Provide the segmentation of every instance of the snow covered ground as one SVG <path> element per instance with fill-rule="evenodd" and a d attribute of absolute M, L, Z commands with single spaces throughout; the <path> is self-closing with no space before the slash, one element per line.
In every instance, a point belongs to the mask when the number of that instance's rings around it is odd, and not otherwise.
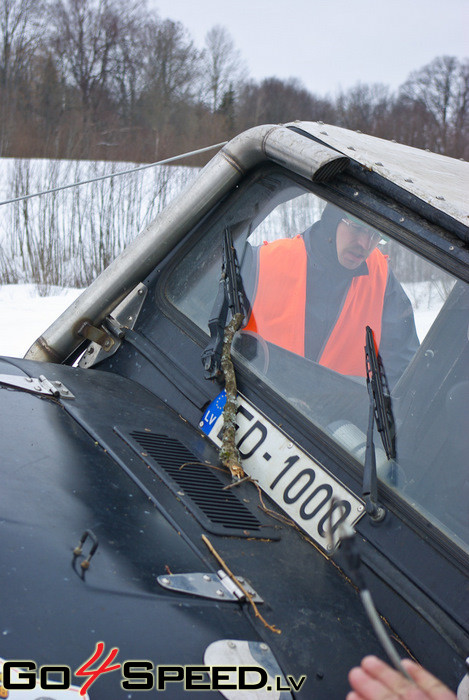
<path fill-rule="evenodd" d="M 16 357 L 22 357 L 36 339 L 79 295 L 83 290 L 51 288 L 49 296 L 40 297 L 34 284 L 24 284 L 20 285 L 0 285 L 0 355 Z"/>

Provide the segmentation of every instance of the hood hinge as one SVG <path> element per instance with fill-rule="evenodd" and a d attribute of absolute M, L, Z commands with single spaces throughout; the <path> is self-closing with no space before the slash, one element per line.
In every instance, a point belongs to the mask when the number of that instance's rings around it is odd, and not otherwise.
<path fill-rule="evenodd" d="M 59 381 L 47 379 L 43 374 L 37 378 L 14 375 L 0 374 L 0 384 L 30 392 L 31 393 L 65 399 L 74 399 L 75 397 L 70 390 Z"/>
<path fill-rule="evenodd" d="M 245 594 L 227 574 L 222 569 L 215 573 L 194 573 L 162 575 L 157 577 L 158 583 L 164 588 L 180 593 L 185 593 L 209 599 L 228 602 L 242 602 L 246 600 Z M 264 601 L 244 578 L 236 577 L 251 597 L 254 602 L 259 603 L 263 603 Z"/>

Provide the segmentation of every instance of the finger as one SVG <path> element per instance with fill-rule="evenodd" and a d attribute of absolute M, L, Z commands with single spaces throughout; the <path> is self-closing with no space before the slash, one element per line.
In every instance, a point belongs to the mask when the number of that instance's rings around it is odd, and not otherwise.
<path fill-rule="evenodd" d="M 397 695 L 402 691 L 412 687 L 414 684 L 401 673 L 393 668 L 383 661 L 375 656 L 368 656 L 363 658 L 361 663 L 361 667 L 374 678 L 380 681 L 385 686 L 393 690 Z"/>
<path fill-rule="evenodd" d="M 349 682 L 353 690 L 361 700 L 394 700 L 395 696 L 391 690 L 378 680 L 374 678 L 361 667 L 356 667 L 351 670 L 348 676 Z"/>
<path fill-rule="evenodd" d="M 420 688 L 426 692 L 429 699 L 432 700 L 452 700 L 456 698 L 456 695 L 444 684 L 430 673 L 417 664 L 409 660 L 405 659 L 402 663 L 406 670 Z"/>
<path fill-rule="evenodd" d="M 391 668 L 388 664 L 373 656 L 369 656 L 362 660 L 360 669 L 369 679 L 366 683 L 362 677 L 358 677 L 358 686 L 351 685 L 354 689 L 363 694 L 364 700 L 435 700 L 429 698 L 425 691 L 420 688 L 414 683 L 405 678 L 401 673 Z M 447 700 L 445 697 L 437 700 Z"/>
<path fill-rule="evenodd" d="M 351 691 L 347 694 L 346 699 L 347 700 L 363 700 L 363 696 L 361 696 L 354 691 Z"/>

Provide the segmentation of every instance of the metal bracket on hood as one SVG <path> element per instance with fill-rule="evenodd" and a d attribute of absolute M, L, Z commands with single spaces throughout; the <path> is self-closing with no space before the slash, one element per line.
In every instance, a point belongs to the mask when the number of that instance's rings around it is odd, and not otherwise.
<path fill-rule="evenodd" d="M 75 397 L 70 390 L 57 380 L 49 380 L 42 374 L 38 378 L 15 375 L 0 374 L 0 384 L 16 388 L 36 394 L 50 396 L 63 399 L 74 399 Z"/>
<path fill-rule="evenodd" d="M 212 573 L 193 573 L 164 575 L 156 577 L 158 582 L 163 588 L 180 593 L 185 593 L 208 599 L 230 602 L 242 602 L 246 600 L 245 594 L 223 570 L 219 570 L 216 574 Z M 246 580 L 240 577 L 236 577 L 250 595 L 252 600 L 257 603 L 262 603 L 263 600 Z"/>
<path fill-rule="evenodd" d="M 91 341 L 99 346 L 106 351 L 108 351 L 114 346 L 115 342 L 114 338 L 102 327 L 98 328 L 85 321 L 80 327 L 78 331 L 78 334 L 87 340 Z"/>
<path fill-rule="evenodd" d="M 81 327 L 79 333 L 92 342 L 78 363 L 81 368 L 90 368 L 106 357 L 110 357 L 116 352 L 120 345 L 126 329 L 133 329 L 146 297 L 148 288 L 140 282 L 114 310 L 111 315 L 105 318 L 100 328 L 96 328 L 85 323 Z"/>

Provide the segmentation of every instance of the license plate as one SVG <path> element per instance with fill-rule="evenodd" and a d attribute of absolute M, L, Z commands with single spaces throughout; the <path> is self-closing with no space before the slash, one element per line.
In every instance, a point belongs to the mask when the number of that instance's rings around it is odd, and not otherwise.
<path fill-rule="evenodd" d="M 340 541 L 340 527 L 342 523 L 353 527 L 365 511 L 363 502 L 333 475 L 303 450 L 297 444 L 243 397 L 238 394 L 237 425 L 236 439 L 243 469 L 277 505 L 325 551 L 331 552 Z M 200 428 L 216 445 L 221 446 L 223 420 L 223 408 L 227 397 L 224 391 L 212 403 L 201 418 Z"/>

